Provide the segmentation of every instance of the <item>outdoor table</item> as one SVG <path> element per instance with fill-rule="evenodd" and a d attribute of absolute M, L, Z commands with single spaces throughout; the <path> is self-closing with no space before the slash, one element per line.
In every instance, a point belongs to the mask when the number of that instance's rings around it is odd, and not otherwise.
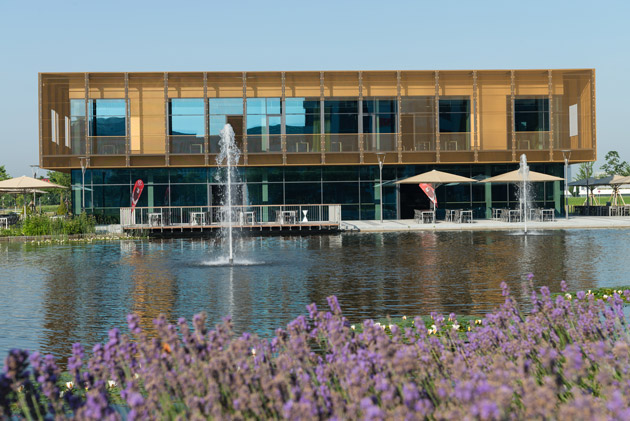
<path fill-rule="evenodd" d="M 457 211 L 452 209 L 447 209 L 446 211 L 445 220 L 448 222 L 456 222 L 457 215 Z"/>
<path fill-rule="evenodd" d="M 512 209 L 508 211 L 508 222 L 516 222 L 520 221 L 521 217 L 521 213 L 520 209 Z"/>
<path fill-rule="evenodd" d="M 249 224 L 254 226 L 255 222 L 255 213 L 252 211 L 244 211 L 239 213 L 239 221 L 241 225 Z"/>
<path fill-rule="evenodd" d="M 4 217 L 2 218 L 0 218 L 0 228 L 3 224 L 4 225 L 4 229 L 8 229 L 8 218 Z"/>
<path fill-rule="evenodd" d="M 473 211 L 471 210 L 460 210 L 459 215 L 459 222 L 462 223 L 462 222 L 471 223 L 473 222 Z"/>
<path fill-rule="evenodd" d="M 150 213 L 149 212 L 148 217 L 149 226 L 157 226 L 162 225 L 162 214 L 160 213 Z"/>
<path fill-rule="evenodd" d="M 296 217 L 296 211 L 276 211 L 276 219 L 280 224 L 291 223 L 295 223 Z"/>
<path fill-rule="evenodd" d="M 422 211 L 421 214 L 421 221 L 423 224 L 426 223 L 434 223 L 435 221 L 435 212 L 433 211 Z"/>
<path fill-rule="evenodd" d="M 544 221 L 555 221 L 555 210 L 553 209 L 541 209 L 541 220 Z"/>
<path fill-rule="evenodd" d="M 205 212 L 191 212 L 190 215 L 190 224 L 193 225 L 205 225 Z"/>

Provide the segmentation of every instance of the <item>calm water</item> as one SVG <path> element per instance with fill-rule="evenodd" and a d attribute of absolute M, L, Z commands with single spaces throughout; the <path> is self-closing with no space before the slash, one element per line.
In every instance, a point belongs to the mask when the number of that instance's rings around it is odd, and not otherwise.
<path fill-rule="evenodd" d="M 316 302 L 322 308 L 328 295 L 338 295 L 345 314 L 352 320 L 385 316 L 426 314 L 431 311 L 476 314 L 488 311 L 501 302 L 500 282 L 507 281 L 515 295 L 524 301 L 528 295 L 526 273 L 534 272 L 537 284 L 559 290 L 560 280 L 565 279 L 573 290 L 630 284 L 626 276 L 627 263 L 630 259 L 630 230 L 585 230 L 580 231 L 554 231 L 525 237 L 504 232 L 461 232 L 382 234 L 346 234 L 329 236 L 242 238 L 236 242 L 237 259 L 248 264 L 229 268 L 216 263 L 223 259 L 220 244 L 211 239 L 198 240 L 131 241 L 78 245 L 39 245 L 20 243 L 0 243 L 0 356 L 13 347 L 35 349 L 60 356 L 69 355 L 72 343 L 79 341 L 90 346 L 106 337 L 108 328 L 125 326 L 126 313 L 138 312 L 147 328 L 158 314 L 163 313 L 173 321 L 205 310 L 214 325 L 225 315 L 232 315 L 235 330 L 269 335 L 305 310 L 307 303 Z"/>

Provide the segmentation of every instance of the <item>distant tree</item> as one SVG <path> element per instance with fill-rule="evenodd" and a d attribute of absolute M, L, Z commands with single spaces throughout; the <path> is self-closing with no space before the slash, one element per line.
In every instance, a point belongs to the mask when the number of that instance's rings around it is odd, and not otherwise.
<path fill-rule="evenodd" d="M 50 190 L 47 194 L 43 196 L 41 202 L 47 205 L 55 204 L 59 204 L 63 202 L 65 198 L 68 194 L 69 190 L 56 189 Z M 71 177 L 69 173 L 65 173 L 56 171 L 48 171 L 46 178 L 51 182 L 69 188 L 71 184 Z"/>
<path fill-rule="evenodd" d="M 594 163 L 592 162 L 584 162 L 579 165 L 577 173 L 575 177 L 574 176 L 574 181 L 588 178 L 593 176 L 593 169 Z"/>
<path fill-rule="evenodd" d="M 0 166 L 0 181 L 5 180 L 11 178 L 8 174 L 6 170 L 4 165 Z"/>
<path fill-rule="evenodd" d="M 0 194 L 0 209 L 4 209 L 6 205 L 8 207 L 12 200 L 11 196 L 7 194 Z M 8 174 L 6 170 L 4 165 L 0 166 L 0 181 L 5 180 L 11 178 Z"/>
<path fill-rule="evenodd" d="M 617 151 L 609 151 L 605 156 L 605 163 L 601 166 L 601 170 L 607 175 L 619 175 L 626 176 L 630 175 L 630 165 L 626 161 L 622 161 Z"/>

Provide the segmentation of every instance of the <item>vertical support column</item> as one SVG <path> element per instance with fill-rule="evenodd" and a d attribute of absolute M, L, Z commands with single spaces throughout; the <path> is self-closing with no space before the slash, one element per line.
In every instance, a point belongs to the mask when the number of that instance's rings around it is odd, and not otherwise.
<path fill-rule="evenodd" d="M 42 137 L 43 131 L 43 122 L 42 124 L 43 116 L 42 91 L 42 78 L 41 73 L 38 73 L 38 103 L 39 123 L 38 127 L 39 131 L 39 166 L 43 168 L 43 141 Z M 70 153 L 72 154 L 72 142 L 70 145 L 71 149 Z M 87 119 L 87 115 L 85 118 Z"/>
<path fill-rule="evenodd" d="M 553 117 L 554 119 L 553 110 L 553 88 L 552 71 L 548 69 L 548 90 L 549 124 L 549 132 L 548 136 L 549 152 L 549 161 L 553 161 L 554 157 L 553 156 L 554 151 L 553 136 L 554 132 L 553 131 Z"/>
<path fill-rule="evenodd" d="M 511 69 L 510 74 L 510 84 L 511 82 L 510 89 L 510 105 L 511 125 L 510 129 L 511 133 L 511 138 L 512 160 L 514 163 L 517 159 L 516 154 L 516 147 L 515 124 L 515 71 Z"/>
<path fill-rule="evenodd" d="M 283 165 L 287 165 L 287 157 L 286 134 L 286 110 L 285 97 L 286 99 L 285 90 L 285 85 L 286 75 L 284 71 L 281 74 L 282 85 L 281 90 L 281 145 Z"/>
<path fill-rule="evenodd" d="M 85 152 L 84 156 L 89 157 L 91 154 L 91 150 L 90 139 L 89 135 L 90 131 L 89 94 L 89 74 L 85 72 L 84 77 L 84 84 L 85 106 L 86 129 L 85 134 Z"/>
<path fill-rule="evenodd" d="M 363 164 L 364 162 L 364 151 L 365 147 L 364 142 L 363 114 L 363 88 L 362 71 L 358 71 L 358 86 L 359 90 L 358 105 L 358 128 L 359 134 L 358 139 L 359 155 L 360 163 Z"/>
<path fill-rule="evenodd" d="M 130 167 L 130 160 L 131 144 L 130 146 L 131 138 L 131 133 L 130 126 L 131 115 L 130 111 L 131 107 L 129 96 L 129 75 L 126 71 L 124 75 L 125 90 L 124 95 L 125 95 L 126 115 L 126 125 L 125 132 L 126 130 L 125 143 L 125 155 L 126 167 Z"/>
<path fill-rule="evenodd" d="M 169 130 L 169 115 L 168 92 L 168 72 L 164 72 L 164 104 L 165 116 L 164 125 L 165 147 L 165 165 L 168 166 L 170 165 L 170 153 Z"/>
<path fill-rule="evenodd" d="M 396 125 L 397 149 L 398 159 L 398 163 L 402 163 L 402 135 L 401 128 L 402 124 L 401 119 L 402 110 L 401 87 L 401 71 L 397 71 L 397 102 Z"/>
<path fill-rule="evenodd" d="M 490 219 L 492 216 L 492 187 L 491 183 L 485 183 L 484 189 L 484 193 L 486 205 L 486 218 Z M 485 173 L 488 177 L 492 177 L 491 170 L 491 165 L 485 165 Z"/>
<path fill-rule="evenodd" d="M 592 134 L 592 140 L 593 160 L 597 159 L 596 158 L 596 144 L 597 139 L 596 132 L 597 134 L 596 127 L 596 99 L 595 78 L 595 69 L 591 69 L 591 99 L 592 103 L 591 104 L 592 126 L 591 130 Z"/>
<path fill-rule="evenodd" d="M 242 143 L 243 148 L 242 152 L 243 160 L 243 164 L 246 165 L 248 164 L 247 137 L 247 91 L 246 76 L 246 72 L 242 72 L 242 84 L 243 106 L 243 145 Z"/>
<path fill-rule="evenodd" d="M 474 126 L 473 139 L 474 161 L 476 163 L 478 162 L 479 140 L 478 129 L 479 125 L 478 104 L 478 86 L 477 73 L 476 69 L 473 73 L 473 118 Z"/>
<path fill-rule="evenodd" d="M 325 164 L 325 123 L 324 100 L 324 73 L 322 70 L 320 73 L 320 129 L 321 127 L 320 142 L 321 164 Z"/>
<path fill-rule="evenodd" d="M 435 138 L 436 142 L 435 144 L 436 158 L 436 162 L 440 163 L 440 151 L 441 147 L 440 142 L 440 136 L 439 113 L 439 71 L 435 71 L 435 105 L 434 103 L 435 109 Z"/>
<path fill-rule="evenodd" d="M 203 88 L 204 110 L 204 124 L 205 128 L 204 137 L 204 148 L 203 146 L 204 154 L 204 165 L 207 167 L 209 163 L 209 105 L 207 91 L 207 72 L 203 72 Z M 211 204 L 209 201 L 207 203 Z"/>

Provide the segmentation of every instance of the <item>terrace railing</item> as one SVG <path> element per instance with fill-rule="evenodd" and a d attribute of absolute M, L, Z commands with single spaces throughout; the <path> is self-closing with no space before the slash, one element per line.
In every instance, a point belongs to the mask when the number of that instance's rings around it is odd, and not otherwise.
<path fill-rule="evenodd" d="M 245 205 L 233 206 L 231 215 L 227 215 L 222 206 L 155 207 L 120 208 L 120 220 L 123 228 L 142 227 L 209 227 L 227 225 L 230 219 L 233 226 L 297 225 L 304 224 L 339 224 L 341 220 L 341 206 L 337 204 L 306 204 L 302 205 Z"/>

